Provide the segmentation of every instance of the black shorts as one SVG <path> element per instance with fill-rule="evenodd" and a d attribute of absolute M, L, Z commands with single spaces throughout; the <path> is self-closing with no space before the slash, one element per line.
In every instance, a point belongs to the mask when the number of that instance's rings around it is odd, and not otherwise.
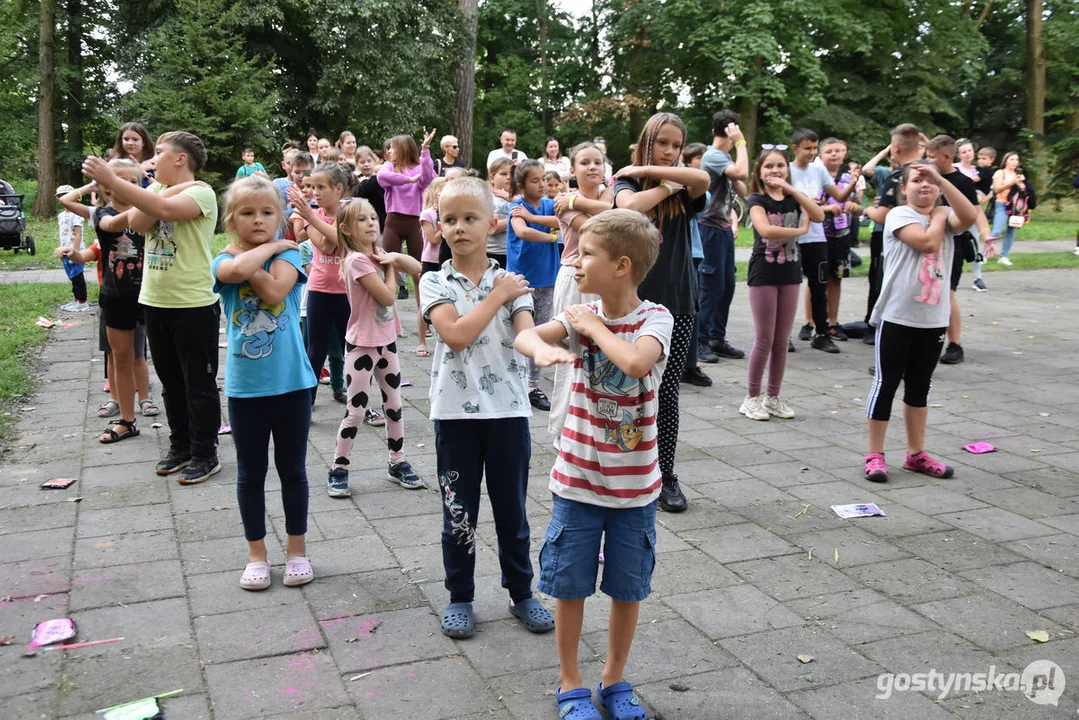
<path fill-rule="evenodd" d="M 134 356 L 137 358 L 145 358 L 147 354 L 147 342 L 145 332 L 145 325 L 141 317 L 134 329 Z M 98 311 L 99 331 L 99 350 L 106 353 L 111 352 L 111 348 L 108 341 L 104 313 L 99 305 Z"/>
<path fill-rule="evenodd" d="M 144 322 L 143 308 L 136 299 L 122 299 L 109 295 L 101 294 L 98 300 L 103 312 L 104 324 L 108 327 L 120 330 L 134 330 L 137 325 Z"/>
<path fill-rule="evenodd" d="M 441 269 L 441 264 L 437 262 L 428 262 L 424 261 L 426 262 L 421 262 L 421 275 L 430 272 L 436 272 Z"/>
<path fill-rule="evenodd" d="M 828 248 L 828 275 L 838 277 L 845 277 L 849 276 L 849 259 L 852 235 L 849 232 L 839 237 L 828 238 L 827 242 Z"/>
<path fill-rule="evenodd" d="M 957 291 L 963 269 L 964 258 L 961 247 L 961 243 L 957 242 L 954 245 L 954 249 L 950 280 L 950 286 L 952 291 Z"/>

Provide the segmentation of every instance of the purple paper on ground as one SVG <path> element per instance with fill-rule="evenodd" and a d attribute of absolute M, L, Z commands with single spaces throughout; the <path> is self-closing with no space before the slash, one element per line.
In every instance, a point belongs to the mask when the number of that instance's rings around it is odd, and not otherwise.
<path fill-rule="evenodd" d="M 33 631 L 29 649 L 32 649 L 65 641 L 74 638 L 76 634 L 75 622 L 70 617 L 45 621 L 36 625 Z"/>
<path fill-rule="evenodd" d="M 963 446 L 963 449 L 972 454 L 981 454 L 995 452 L 996 448 L 988 442 L 980 441 L 981 442 L 976 442 Z"/>

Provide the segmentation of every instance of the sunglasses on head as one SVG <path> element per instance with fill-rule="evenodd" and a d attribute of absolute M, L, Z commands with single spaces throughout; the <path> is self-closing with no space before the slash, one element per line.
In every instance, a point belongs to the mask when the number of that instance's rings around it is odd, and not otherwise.
<path fill-rule="evenodd" d="M 787 150 L 789 146 L 785 144 L 762 144 L 761 147 L 764 150 L 778 150 L 782 151 Z"/>

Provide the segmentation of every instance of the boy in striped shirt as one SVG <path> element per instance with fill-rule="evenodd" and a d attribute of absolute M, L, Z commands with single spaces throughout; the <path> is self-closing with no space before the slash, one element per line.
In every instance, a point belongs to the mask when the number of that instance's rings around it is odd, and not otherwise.
<path fill-rule="evenodd" d="M 611 717 L 645 717 L 644 710 L 623 674 L 637 622 L 640 601 L 650 596 L 655 557 L 655 511 L 661 485 L 657 447 L 657 395 L 673 326 L 673 317 L 663 306 L 638 298 L 637 288 L 657 259 L 660 235 L 644 215 L 630 210 L 609 210 L 594 217 L 582 226 L 574 276 L 581 292 L 600 295 L 599 302 L 571 307 L 551 321 L 518 334 L 515 347 L 542 367 L 555 363 L 572 364 L 569 408 L 549 486 L 554 496 L 552 516 L 540 556 L 541 573 L 538 588 L 557 599 L 555 625 L 560 665 L 560 686 L 555 694 L 562 717 L 600 718 L 588 687 L 583 687 L 577 656 L 585 599 L 595 592 L 601 537 L 606 533 L 601 591 L 612 598 L 608 657 L 596 694 Z"/>

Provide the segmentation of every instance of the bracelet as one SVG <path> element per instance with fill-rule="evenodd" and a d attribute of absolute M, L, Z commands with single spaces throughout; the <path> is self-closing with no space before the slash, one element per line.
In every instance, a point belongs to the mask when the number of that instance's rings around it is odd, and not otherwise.
<path fill-rule="evenodd" d="M 552 231 L 550 234 L 551 239 L 551 243 L 557 243 L 559 238 L 559 234 L 556 232 Z"/>
<path fill-rule="evenodd" d="M 83 198 L 83 197 L 81 189 L 77 190 L 77 198 L 79 202 L 81 202 Z"/>
<path fill-rule="evenodd" d="M 744 139 L 739 141 L 738 141 L 733 145 L 736 147 L 742 146 L 747 144 L 745 140 Z"/>
<path fill-rule="evenodd" d="M 568 201 L 568 207 L 570 210 L 574 210 L 574 205 L 576 198 L 576 194 L 570 194 Z"/>
<path fill-rule="evenodd" d="M 669 196 L 674 194 L 676 192 L 675 188 L 671 184 L 671 183 L 666 180 L 662 180 L 659 184 L 660 186 L 666 188 Z"/>

